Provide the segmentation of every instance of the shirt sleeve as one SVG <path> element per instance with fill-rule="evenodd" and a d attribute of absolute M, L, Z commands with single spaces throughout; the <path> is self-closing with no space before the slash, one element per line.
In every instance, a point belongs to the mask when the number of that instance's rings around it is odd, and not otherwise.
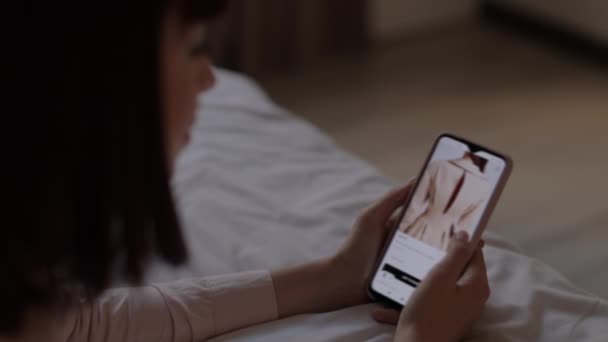
<path fill-rule="evenodd" d="M 69 314 L 63 328 L 64 341 L 111 342 L 132 341 L 165 341 L 180 342 L 200 341 L 239 328 L 275 319 L 278 315 L 274 288 L 269 271 L 256 271 L 220 276 L 185 280 L 136 288 L 112 289 L 93 302 L 81 304 Z"/>

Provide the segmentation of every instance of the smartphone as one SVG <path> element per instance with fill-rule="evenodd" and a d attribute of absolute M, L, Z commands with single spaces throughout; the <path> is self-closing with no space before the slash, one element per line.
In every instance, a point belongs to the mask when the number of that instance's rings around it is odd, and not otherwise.
<path fill-rule="evenodd" d="M 451 134 L 442 134 L 437 138 L 413 189 L 402 208 L 398 222 L 381 256 L 368 288 L 368 292 L 372 298 L 398 308 L 404 306 L 414 290 L 435 264 L 445 256 L 450 237 L 460 230 L 466 230 L 471 241 L 478 241 L 509 177 L 512 169 L 512 160 L 507 156 Z"/>

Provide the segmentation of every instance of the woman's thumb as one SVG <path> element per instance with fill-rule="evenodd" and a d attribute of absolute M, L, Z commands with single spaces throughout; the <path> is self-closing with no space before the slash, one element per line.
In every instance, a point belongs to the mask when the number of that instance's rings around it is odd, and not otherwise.
<path fill-rule="evenodd" d="M 459 231 L 450 239 L 447 252 L 445 256 L 437 266 L 438 272 L 453 276 L 455 280 L 459 278 L 463 270 L 469 261 L 475 249 L 471 248 L 468 235 L 466 231 Z"/>

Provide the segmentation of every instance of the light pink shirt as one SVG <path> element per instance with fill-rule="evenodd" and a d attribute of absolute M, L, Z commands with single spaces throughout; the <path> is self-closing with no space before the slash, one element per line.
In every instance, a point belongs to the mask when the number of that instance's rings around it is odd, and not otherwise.
<path fill-rule="evenodd" d="M 258 323 L 276 319 L 278 315 L 274 288 L 269 271 L 255 271 L 222 276 L 184 280 L 163 284 L 157 284 L 145 287 L 113 289 L 108 291 L 92 303 L 83 303 L 69 312 L 61 315 L 41 314 L 32 314 L 26 323 L 24 335 L 7 341 L 46 341 L 59 342 L 70 341 L 105 342 L 140 341 L 144 342 L 163 341 L 180 342 L 200 341 L 233 330 Z"/>

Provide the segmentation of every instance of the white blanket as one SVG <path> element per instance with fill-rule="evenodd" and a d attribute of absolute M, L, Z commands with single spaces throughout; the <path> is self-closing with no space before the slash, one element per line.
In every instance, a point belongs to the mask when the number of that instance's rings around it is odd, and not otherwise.
<path fill-rule="evenodd" d="M 158 281 L 184 276 L 197 276 L 257 269 L 268 269 L 331 254 L 343 240 L 359 210 L 394 186 L 374 168 L 337 148 L 330 139 L 313 127 L 276 106 L 252 81 L 233 73 L 217 70 L 218 85 L 202 98 L 190 145 L 179 159 L 174 182 L 174 186 L 190 249 L 191 264 L 179 270 L 171 270 L 158 266 L 149 280 Z M 588 341 L 593 337 L 608 341 L 608 304 L 597 297 L 576 288 L 562 276 L 541 262 L 527 257 L 499 238 L 487 233 L 485 250 L 492 292 L 486 311 L 467 339 L 473 341 Z M 221 341 L 387 341 L 392 339 L 394 327 L 376 323 L 369 316 L 373 303 L 329 313 L 297 316 L 237 331 L 214 339 Z"/>

